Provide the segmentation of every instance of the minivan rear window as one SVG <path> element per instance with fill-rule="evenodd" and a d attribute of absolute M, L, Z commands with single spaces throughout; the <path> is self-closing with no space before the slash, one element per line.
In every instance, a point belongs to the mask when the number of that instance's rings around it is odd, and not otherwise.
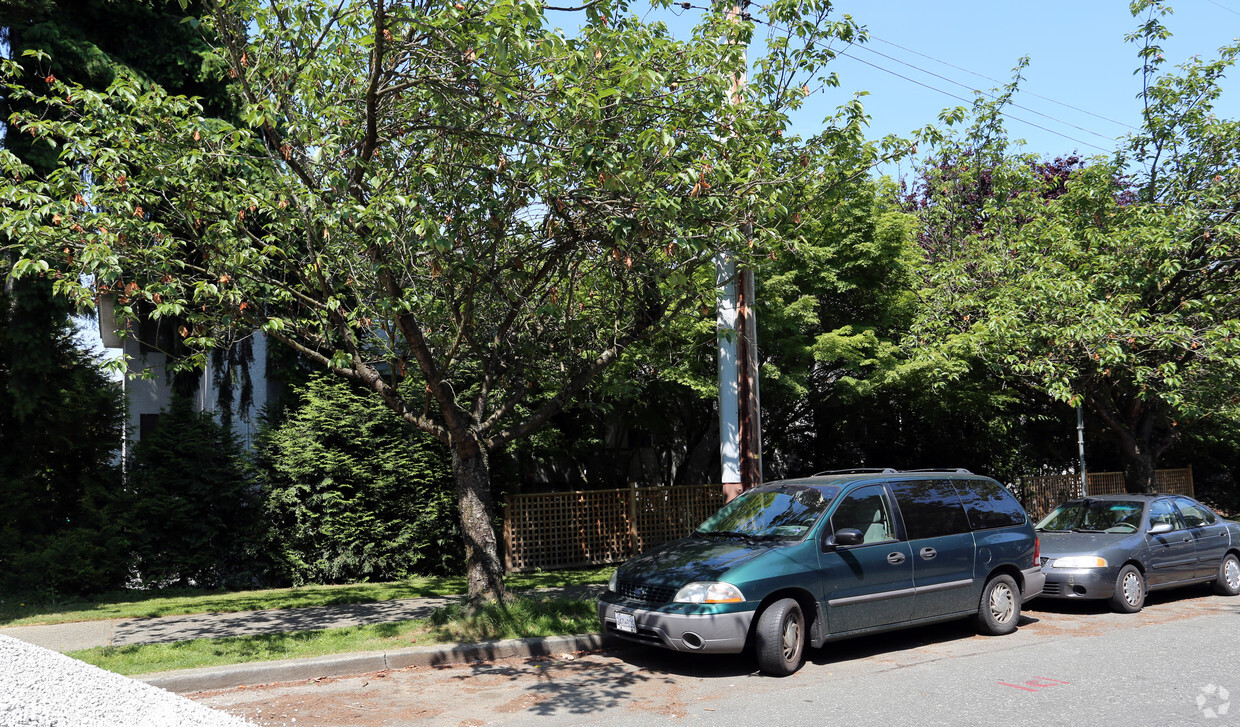
<path fill-rule="evenodd" d="M 998 483 L 991 480 L 960 480 L 955 483 L 971 527 L 976 530 L 1022 525 L 1026 520 L 1026 513 L 1018 501 L 1008 490 Z"/>
<path fill-rule="evenodd" d="M 763 487 L 747 491 L 727 504 L 703 523 L 695 532 L 700 535 L 734 536 L 747 538 L 777 540 L 799 540 L 806 534 L 838 494 L 839 487 L 817 487 L 782 485 L 773 487 Z"/>

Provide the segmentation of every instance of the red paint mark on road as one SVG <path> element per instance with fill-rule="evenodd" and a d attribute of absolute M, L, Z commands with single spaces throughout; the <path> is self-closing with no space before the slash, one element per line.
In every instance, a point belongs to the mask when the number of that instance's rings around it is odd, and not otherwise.
<path fill-rule="evenodd" d="M 1071 683 L 1066 681 L 1044 677 L 1035 677 L 1020 684 L 1014 684 L 1001 681 L 997 682 L 1000 686 L 1005 686 L 1029 692 L 1037 692 L 1043 689 L 1063 685 L 1068 685 Z"/>

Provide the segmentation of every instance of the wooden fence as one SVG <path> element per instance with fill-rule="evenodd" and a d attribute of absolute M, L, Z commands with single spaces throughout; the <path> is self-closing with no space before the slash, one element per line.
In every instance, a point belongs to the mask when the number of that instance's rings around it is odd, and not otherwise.
<path fill-rule="evenodd" d="M 1026 510 L 1035 521 L 1041 518 L 1063 501 L 1081 496 L 1080 475 L 1067 475 L 1035 476 L 1021 479 L 1014 488 Z M 1195 496 L 1191 466 L 1183 469 L 1158 470 L 1155 474 L 1155 489 L 1160 492 Z M 1123 472 L 1093 472 L 1087 474 L 1088 493 L 1092 495 L 1101 494 L 1121 494 L 1126 492 Z"/>
<path fill-rule="evenodd" d="M 511 495 L 507 499 L 504 523 L 505 559 L 508 572 L 576 567 L 618 563 L 665 542 L 685 536 L 725 503 L 721 484 L 710 485 L 631 487 L 623 489 Z M 1081 495 L 1079 475 L 1025 477 L 1012 487 L 1035 522 L 1047 514 L 1055 505 Z M 1156 471 L 1157 491 L 1194 496 L 1191 467 L 1184 469 Z M 1087 474 L 1090 494 L 1119 493 L 1125 492 L 1123 472 L 1096 472 Z"/>
<path fill-rule="evenodd" d="M 507 498 L 504 525 L 506 567 L 509 572 L 618 563 L 655 546 L 687 535 L 725 503 L 721 484 L 704 485 L 637 487 L 611 490 L 512 495 Z"/>

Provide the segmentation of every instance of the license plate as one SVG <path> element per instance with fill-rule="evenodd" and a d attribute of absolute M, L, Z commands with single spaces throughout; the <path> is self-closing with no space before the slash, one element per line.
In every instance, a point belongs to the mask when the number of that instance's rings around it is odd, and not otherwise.
<path fill-rule="evenodd" d="M 618 611 L 615 613 L 616 621 L 617 630 L 635 634 L 637 630 L 633 614 Z"/>

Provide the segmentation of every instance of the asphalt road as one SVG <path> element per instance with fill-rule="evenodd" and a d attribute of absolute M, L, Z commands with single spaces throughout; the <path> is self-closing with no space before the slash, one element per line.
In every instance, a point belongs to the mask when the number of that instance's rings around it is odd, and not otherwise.
<path fill-rule="evenodd" d="M 1112 614 L 1099 604 L 1030 603 L 1017 633 L 1000 637 L 979 637 L 967 621 L 838 642 L 809 652 L 805 667 L 790 678 L 761 677 L 747 658 L 682 655 L 644 647 L 539 659 L 516 659 L 440 668 L 421 667 L 291 684 L 263 685 L 188 696 L 209 706 L 249 718 L 261 725 L 384 727 L 398 725 L 677 725 L 990 725 L 1240 725 L 1240 598 L 1224 598 L 1198 588 L 1152 595 L 1144 611 L 1134 615 Z"/>

